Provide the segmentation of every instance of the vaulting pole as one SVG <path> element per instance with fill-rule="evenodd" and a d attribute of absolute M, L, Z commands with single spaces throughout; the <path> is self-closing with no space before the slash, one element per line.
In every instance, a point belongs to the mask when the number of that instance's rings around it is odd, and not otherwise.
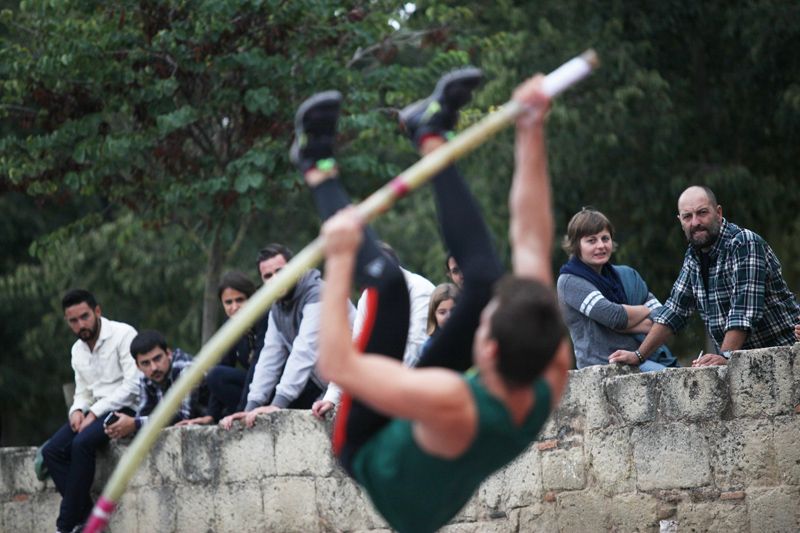
<path fill-rule="evenodd" d="M 175 413 L 184 397 L 199 384 L 205 374 L 265 312 L 268 307 L 297 282 L 302 275 L 321 261 L 323 252 L 322 237 L 317 237 L 291 260 L 277 275 L 253 294 L 241 309 L 218 330 L 201 349 L 190 366 L 172 386 L 139 432 L 113 472 L 84 529 L 84 533 L 99 533 L 106 527 L 117 504 L 131 478 L 163 429 Z M 502 129 L 512 124 L 524 110 L 523 106 L 512 100 L 419 161 L 364 200 L 357 207 L 364 220 L 370 221 L 389 209 L 397 200 L 423 184 L 452 163 L 473 150 Z M 589 75 L 599 64 L 597 54 L 591 49 L 564 64 L 546 76 L 543 83 L 543 90 L 549 97 L 554 97 Z"/>

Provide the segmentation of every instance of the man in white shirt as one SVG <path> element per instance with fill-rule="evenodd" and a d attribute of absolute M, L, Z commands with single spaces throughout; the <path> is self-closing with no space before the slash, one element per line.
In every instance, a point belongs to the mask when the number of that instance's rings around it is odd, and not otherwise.
<path fill-rule="evenodd" d="M 94 477 L 96 450 L 110 442 L 104 431 L 104 419 L 116 410 L 132 415 L 138 402 L 139 389 L 138 384 L 140 374 L 130 353 L 130 345 L 137 332 L 129 325 L 104 318 L 94 296 L 85 289 L 74 289 L 67 292 L 62 299 L 65 320 L 78 339 L 71 348 L 71 363 L 75 377 L 75 393 L 74 402 L 69 411 L 69 421 L 54 434 L 43 449 L 44 461 L 62 498 L 59 515 L 56 524 L 58 532 L 68 532 L 79 529 L 92 509 L 90 490 Z"/>

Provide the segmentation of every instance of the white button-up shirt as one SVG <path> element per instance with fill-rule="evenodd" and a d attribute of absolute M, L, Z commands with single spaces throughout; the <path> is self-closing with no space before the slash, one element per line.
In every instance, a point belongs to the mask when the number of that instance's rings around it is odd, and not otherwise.
<path fill-rule="evenodd" d="M 132 326 L 100 317 L 100 331 L 94 350 L 90 350 L 88 344 L 80 339 L 75 342 L 71 350 L 71 363 L 75 377 L 75 389 L 74 402 L 69 411 L 70 415 L 75 410 L 85 411 L 88 409 L 98 417 L 107 412 L 127 407 L 136 410 L 139 398 L 139 379 L 141 375 L 130 352 L 130 345 L 137 332 Z"/>

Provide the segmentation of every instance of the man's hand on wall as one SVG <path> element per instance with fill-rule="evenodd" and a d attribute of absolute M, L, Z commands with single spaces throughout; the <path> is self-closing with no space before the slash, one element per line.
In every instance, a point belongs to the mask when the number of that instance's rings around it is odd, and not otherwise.
<path fill-rule="evenodd" d="M 259 407 L 247 413 L 245 420 L 245 426 L 248 428 L 252 428 L 255 424 L 256 417 L 260 414 L 270 414 L 280 410 L 280 408 L 275 406 L 265 406 Z"/>
<path fill-rule="evenodd" d="M 332 411 L 335 406 L 333 402 L 325 400 L 316 400 L 312 406 L 311 411 L 314 416 L 319 419 L 323 419 L 328 412 Z"/>
<path fill-rule="evenodd" d="M 727 365 L 727 359 L 720 355 L 714 354 L 706 354 L 701 356 L 697 359 L 692 362 L 692 367 L 713 366 L 720 366 Z"/>

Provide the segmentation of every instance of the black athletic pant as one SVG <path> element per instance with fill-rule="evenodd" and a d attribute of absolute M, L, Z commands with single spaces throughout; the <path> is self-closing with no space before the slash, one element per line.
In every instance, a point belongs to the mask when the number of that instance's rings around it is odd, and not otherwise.
<path fill-rule="evenodd" d="M 464 285 L 459 301 L 447 323 L 417 366 L 421 367 L 440 366 L 463 372 L 471 366 L 473 337 L 479 323 L 481 312 L 491 298 L 492 287 L 502 274 L 502 266 L 493 248 L 489 231 L 482 218 L 477 204 L 457 170 L 451 166 L 435 177 L 433 181 L 440 227 L 445 242 L 464 273 Z M 395 283 L 384 283 L 374 286 L 378 301 L 375 309 L 369 309 L 366 322 L 374 323 L 370 331 L 362 331 L 362 340 L 367 333 L 366 343 L 360 346 L 365 352 L 382 354 L 402 360 L 408 325 L 408 295 L 403 282 L 404 297 L 400 297 L 400 292 Z M 340 407 L 334 439 L 334 449 L 339 452 L 340 464 L 351 474 L 352 457 L 362 445 L 389 422 L 390 418 L 376 412 L 356 399 L 348 409 L 347 398 Z M 347 197 L 338 181 L 331 180 L 312 190 L 322 218 L 326 218 L 338 209 L 347 205 Z M 368 230 L 358 257 L 356 279 L 362 283 L 365 273 L 363 267 L 370 264 L 371 253 L 364 250 L 376 242 Z M 390 344 L 394 351 L 390 354 L 383 348 L 390 345 L 385 339 L 390 335 L 401 336 L 403 348 Z M 339 207 L 333 207 L 331 198 L 337 195 Z M 388 286 L 392 286 L 391 298 L 384 292 Z M 399 311 L 388 309 L 397 305 L 403 307 Z M 370 312 L 375 312 L 374 321 L 370 320 Z"/>
<path fill-rule="evenodd" d="M 402 361 L 408 332 L 410 305 L 408 291 L 403 274 L 398 264 L 383 252 L 372 230 L 365 227 L 364 238 L 358 253 L 355 274 L 357 284 L 368 291 L 368 307 L 364 323 L 357 342 L 359 350 L 366 353 L 377 353 Z M 358 400 L 354 400 L 345 392 L 339 407 L 334 430 L 334 450 L 343 465 L 349 465 L 353 453 L 371 436 L 382 428 L 390 419 L 366 406 Z M 351 202 L 338 178 L 326 180 L 311 190 L 319 214 L 324 221 Z"/>

